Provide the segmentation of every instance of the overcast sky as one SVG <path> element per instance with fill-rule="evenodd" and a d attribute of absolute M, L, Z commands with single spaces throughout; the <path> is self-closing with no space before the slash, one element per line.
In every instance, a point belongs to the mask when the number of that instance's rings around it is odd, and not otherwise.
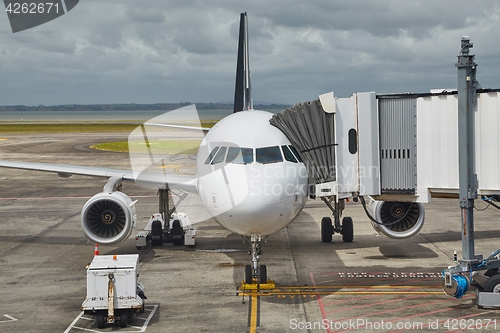
<path fill-rule="evenodd" d="M 433 88 L 455 88 L 457 83 L 456 58 L 459 52 L 461 36 L 468 35 L 475 46 L 472 50 L 478 64 L 478 79 L 483 88 L 500 88 L 500 1 L 423 0 L 365 0 L 349 1 L 259 0 L 245 1 L 223 0 L 198 1 L 192 0 L 82 0 L 74 9 L 61 17 L 43 25 L 13 34 L 5 11 L 0 20 L 0 105 L 36 105 L 113 103 L 228 102 L 233 100 L 239 13 L 248 11 L 250 46 L 250 59 L 254 102 L 294 103 L 316 99 L 318 94 L 334 91 L 336 96 L 347 97 L 357 91 L 374 91 L 378 93 L 425 92 Z"/>

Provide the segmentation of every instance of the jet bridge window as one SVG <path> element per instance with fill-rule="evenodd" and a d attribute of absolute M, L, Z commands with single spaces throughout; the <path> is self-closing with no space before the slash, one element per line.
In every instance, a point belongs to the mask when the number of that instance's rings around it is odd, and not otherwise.
<path fill-rule="evenodd" d="M 281 151 L 279 146 L 270 146 L 272 147 L 257 148 L 256 151 L 256 158 L 257 162 L 265 164 L 270 163 L 283 162 L 283 158 L 281 154 Z"/>
<path fill-rule="evenodd" d="M 231 163 L 241 164 L 245 164 L 252 163 L 253 161 L 253 150 L 252 148 L 230 147 L 229 148 L 226 160 L 226 162 Z"/>
<path fill-rule="evenodd" d="M 285 160 L 290 162 L 297 163 L 297 160 L 290 150 L 286 145 L 282 145 L 284 146 L 281 146 Z"/>
<path fill-rule="evenodd" d="M 212 161 L 211 163 L 212 165 L 215 164 L 223 162 L 226 154 L 227 147 L 221 147 L 219 151 L 217 153 L 215 157 Z"/>

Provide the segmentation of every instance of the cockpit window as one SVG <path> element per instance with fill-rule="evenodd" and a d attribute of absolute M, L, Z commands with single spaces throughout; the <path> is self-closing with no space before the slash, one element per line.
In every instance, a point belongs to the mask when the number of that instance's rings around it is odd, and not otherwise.
<path fill-rule="evenodd" d="M 271 163 L 282 162 L 283 160 L 279 146 L 274 146 L 270 147 L 258 148 L 256 150 L 256 158 L 257 162 L 262 163 Z"/>
<path fill-rule="evenodd" d="M 215 164 L 223 162 L 224 160 L 227 148 L 228 147 L 221 147 L 219 151 L 217 153 L 215 157 L 212 161 L 211 164 Z"/>
<path fill-rule="evenodd" d="M 295 163 L 297 163 L 297 160 L 290 150 L 286 145 L 282 145 L 284 146 L 281 146 L 285 160 L 288 161 Z"/>
<path fill-rule="evenodd" d="M 230 147 L 229 148 L 226 160 L 226 162 L 231 163 L 241 164 L 245 164 L 252 163 L 253 161 L 253 150 L 252 148 Z"/>
<path fill-rule="evenodd" d="M 220 147 L 216 146 L 218 147 L 213 148 L 213 149 L 208 156 L 205 162 L 205 164 L 209 164 L 219 149 Z"/>
<path fill-rule="evenodd" d="M 303 162 L 303 161 L 300 155 L 294 146 L 290 145 L 288 146 L 295 156 L 299 162 Z"/>

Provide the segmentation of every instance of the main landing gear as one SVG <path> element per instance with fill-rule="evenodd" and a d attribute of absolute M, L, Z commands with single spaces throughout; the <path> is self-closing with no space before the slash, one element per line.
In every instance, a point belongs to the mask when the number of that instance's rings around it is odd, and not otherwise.
<path fill-rule="evenodd" d="M 346 217 L 342 218 L 342 223 L 340 223 L 340 219 L 343 211 L 345 207 L 345 203 L 344 199 L 334 200 L 334 197 L 327 198 L 326 196 L 321 198 L 330 209 L 333 213 L 334 218 L 334 222 L 332 225 L 332 219 L 329 217 L 323 217 L 321 223 L 321 238 L 322 242 L 331 242 L 334 233 L 338 233 L 342 234 L 342 240 L 345 242 L 352 242 L 354 237 L 353 221 L 351 217 Z"/>
<path fill-rule="evenodd" d="M 247 264 L 245 267 L 245 273 L 244 280 L 242 284 L 242 289 L 271 289 L 275 287 L 274 282 L 268 279 L 267 274 L 267 265 L 259 265 L 260 255 L 262 254 L 261 245 L 263 239 L 261 235 L 252 235 L 249 239 L 251 246 L 251 250 L 248 252 L 251 256 L 252 265 Z"/>

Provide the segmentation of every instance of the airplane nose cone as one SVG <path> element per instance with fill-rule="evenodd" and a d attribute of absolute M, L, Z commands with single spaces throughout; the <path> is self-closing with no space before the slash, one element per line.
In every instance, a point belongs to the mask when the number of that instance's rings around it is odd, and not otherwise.
<path fill-rule="evenodd" d="M 216 217 L 217 221 L 231 231 L 241 235 L 248 235 L 257 234 L 266 235 L 274 233 L 284 227 L 288 222 L 285 223 L 285 201 L 269 201 L 269 197 L 261 196 L 249 196 L 237 206 L 222 214 Z"/>
<path fill-rule="evenodd" d="M 253 234 L 269 235 L 285 227 L 298 212 L 294 206 L 294 199 L 297 195 L 297 179 L 294 174 L 288 175 L 281 164 L 273 165 L 227 165 L 223 168 L 207 174 L 199 179 L 198 188 L 204 204 L 216 221 L 228 230 L 241 235 L 249 236 Z"/>

